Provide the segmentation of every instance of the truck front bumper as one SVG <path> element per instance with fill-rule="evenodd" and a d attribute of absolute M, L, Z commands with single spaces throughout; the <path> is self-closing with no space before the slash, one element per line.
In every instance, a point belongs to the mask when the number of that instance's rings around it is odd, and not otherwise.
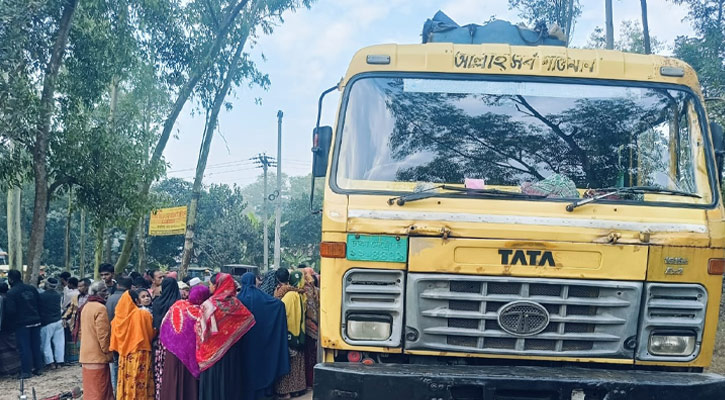
<path fill-rule="evenodd" d="M 314 400 L 382 400 L 386 399 L 405 400 L 608 400 L 630 399 L 646 400 L 725 399 L 725 377 L 715 374 L 593 369 L 568 367 L 490 366 L 458 366 L 379 364 L 369 366 L 346 363 L 322 363 L 315 368 Z"/>

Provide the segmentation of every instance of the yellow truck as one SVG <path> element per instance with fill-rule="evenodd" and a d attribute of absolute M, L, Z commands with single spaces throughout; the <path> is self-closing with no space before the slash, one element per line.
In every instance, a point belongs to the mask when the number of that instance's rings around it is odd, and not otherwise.
<path fill-rule="evenodd" d="M 725 399 L 725 378 L 702 371 L 711 363 L 720 307 L 725 253 L 725 217 L 720 187 L 723 147 L 722 128 L 708 122 L 696 74 L 686 63 L 669 57 L 538 45 L 434 43 L 405 45 L 377 45 L 356 52 L 343 79 L 332 90 L 342 91 L 335 128 L 318 125 L 314 132 L 313 176 L 326 177 L 322 213 L 320 341 L 323 361 L 315 368 L 315 399 L 465 399 L 506 400 Z"/>

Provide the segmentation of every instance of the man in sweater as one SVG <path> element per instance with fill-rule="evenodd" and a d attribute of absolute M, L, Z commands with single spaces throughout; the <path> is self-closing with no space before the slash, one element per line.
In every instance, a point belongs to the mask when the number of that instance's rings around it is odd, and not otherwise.
<path fill-rule="evenodd" d="M 58 279 L 50 277 L 45 280 L 45 291 L 39 295 L 39 311 L 41 322 L 41 328 L 40 333 L 45 365 L 53 368 L 57 368 L 64 363 L 65 340 L 65 336 L 61 319 L 61 310 L 62 296 L 57 290 L 59 283 Z"/>
<path fill-rule="evenodd" d="M 80 335 L 81 339 L 80 360 L 82 367 L 83 397 L 87 400 L 113 400 L 114 396 L 111 385 L 110 372 L 108 363 L 112 361 L 112 354 L 110 350 L 110 325 L 105 304 L 108 294 L 108 288 L 103 281 L 93 283 L 90 287 L 88 299 L 80 311 Z"/>
<path fill-rule="evenodd" d="M 20 271 L 11 269 L 8 273 L 8 281 L 11 287 L 6 298 L 8 304 L 7 311 L 15 317 L 11 318 L 15 324 L 16 339 L 21 359 L 21 379 L 31 378 L 31 374 L 41 375 L 43 367 L 43 356 L 41 350 L 40 330 L 41 324 L 39 309 L 39 295 L 37 290 L 31 286 L 23 283 Z"/>

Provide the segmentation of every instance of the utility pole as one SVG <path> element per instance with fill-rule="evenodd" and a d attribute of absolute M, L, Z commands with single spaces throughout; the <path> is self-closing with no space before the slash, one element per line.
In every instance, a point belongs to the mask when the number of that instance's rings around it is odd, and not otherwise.
<path fill-rule="evenodd" d="M 614 40 L 613 23 L 612 0 L 605 0 L 605 11 L 606 33 L 606 49 L 614 49 Z"/>
<path fill-rule="evenodd" d="M 263 229 L 264 251 L 264 271 L 269 270 L 269 247 L 268 224 L 268 209 L 267 205 L 268 199 L 268 168 L 275 165 L 274 158 L 270 157 L 265 154 L 260 154 L 253 159 L 258 168 L 262 168 L 264 173 L 263 206 Z"/>
<path fill-rule="evenodd" d="M 274 254 L 274 264 L 277 269 L 281 266 L 281 253 L 280 255 L 281 247 L 281 205 L 282 179 L 281 156 L 282 120 L 284 114 L 280 109 L 277 114 L 278 122 L 278 135 L 277 158 L 277 190 L 275 198 L 275 231 Z"/>

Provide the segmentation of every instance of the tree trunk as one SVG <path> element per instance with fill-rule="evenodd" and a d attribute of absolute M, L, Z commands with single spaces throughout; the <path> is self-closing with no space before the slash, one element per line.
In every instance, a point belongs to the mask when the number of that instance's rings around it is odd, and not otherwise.
<path fill-rule="evenodd" d="M 648 21 L 647 0 L 641 0 L 641 12 L 642 16 L 643 36 L 644 48 L 645 54 L 651 54 L 651 44 L 649 30 Z"/>
<path fill-rule="evenodd" d="M 72 211 L 72 189 L 69 189 L 68 196 L 68 203 L 64 242 L 65 246 L 64 251 L 64 257 L 65 271 L 71 272 L 71 246 L 70 239 L 71 233 Z"/>
<path fill-rule="evenodd" d="M 49 62 L 46 67 L 39 110 L 39 121 L 32 153 L 33 157 L 33 168 L 35 183 L 35 197 L 31 233 L 28 248 L 28 268 L 25 275 L 26 282 L 37 286 L 37 279 L 39 275 L 41 259 L 44 248 L 44 240 L 47 218 L 48 194 L 48 183 L 47 160 L 50 137 L 50 127 L 53 110 L 56 80 L 65 52 L 67 40 L 78 0 L 66 0 L 55 37 Z"/>
<path fill-rule="evenodd" d="M 614 49 L 614 34 L 613 21 L 612 0 L 605 0 L 605 14 L 606 36 L 606 49 Z"/>
<path fill-rule="evenodd" d="M 102 255 L 103 261 L 103 263 L 111 263 L 112 261 L 112 236 L 113 238 L 112 228 L 108 230 L 107 234 L 104 239 L 103 256 Z"/>
<path fill-rule="evenodd" d="M 129 238 L 133 238 L 136 236 L 138 227 L 138 219 L 142 217 L 140 216 L 131 222 L 126 232 L 126 239 L 123 244 L 122 249 L 119 254 L 115 265 L 114 270 L 116 274 L 122 274 L 127 266 L 130 259 L 134 241 L 133 239 L 129 240 Z M 148 194 L 148 188 L 144 195 L 144 196 Z"/>
<path fill-rule="evenodd" d="M 139 195 L 142 199 L 147 197 L 153 180 L 152 171 L 156 170 L 160 161 L 177 119 L 184 106 L 196 85 L 212 65 L 236 19 L 250 0 L 242 0 L 234 6 L 230 10 L 221 23 L 216 37 L 201 59 L 196 68 L 192 69 L 189 79 L 181 88 L 169 115 L 165 121 L 163 129 L 148 165 L 148 174 L 140 186 Z M 128 263 L 133 246 L 133 241 L 126 240 L 115 266 L 117 272 L 124 270 Z M 127 235 L 134 236 L 138 227 L 138 219 L 142 216 L 137 214 L 137 217 L 129 227 Z"/>
<path fill-rule="evenodd" d="M 94 250 L 94 280 L 98 280 L 100 276 L 99 271 L 100 266 L 102 262 L 102 258 L 104 238 L 104 224 L 102 223 L 96 222 L 96 234 Z"/>
<path fill-rule="evenodd" d="M 86 262 L 85 258 L 86 254 L 85 252 L 86 232 L 86 213 L 84 209 L 81 209 L 80 226 L 80 247 L 79 251 L 80 255 L 79 260 L 79 278 L 81 279 L 85 278 L 85 270 Z"/>
<path fill-rule="evenodd" d="M 246 34 L 237 46 L 235 53 L 226 75 L 221 88 L 219 88 L 216 94 L 209 114 L 207 118 L 205 129 L 202 142 L 200 149 L 192 192 L 192 196 L 187 216 L 187 222 L 183 252 L 181 265 L 178 274 L 181 279 L 186 276 L 191 259 L 195 229 L 196 214 L 202 186 L 203 177 L 207 162 L 210 147 L 217 124 L 219 113 L 232 82 L 233 78 L 238 72 L 240 58 L 247 38 Z"/>
<path fill-rule="evenodd" d="M 138 242 L 137 249 L 138 247 L 138 260 L 137 271 L 142 274 L 143 274 L 146 269 L 146 258 L 145 235 L 145 228 L 146 224 L 145 217 L 141 217 L 139 222 L 140 228 L 136 237 L 136 239 Z"/>
<path fill-rule="evenodd" d="M 574 6 L 574 0 L 568 0 L 567 7 L 566 20 L 565 35 L 566 33 L 567 46 L 571 41 L 571 33 L 573 28 Z"/>
<path fill-rule="evenodd" d="M 22 270 L 23 263 L 22 258 L 22 240 L 21 217 L 21 187 L 13 187 L 8 190 L 7 197 L 7 218 L 9 269 Z"/>

